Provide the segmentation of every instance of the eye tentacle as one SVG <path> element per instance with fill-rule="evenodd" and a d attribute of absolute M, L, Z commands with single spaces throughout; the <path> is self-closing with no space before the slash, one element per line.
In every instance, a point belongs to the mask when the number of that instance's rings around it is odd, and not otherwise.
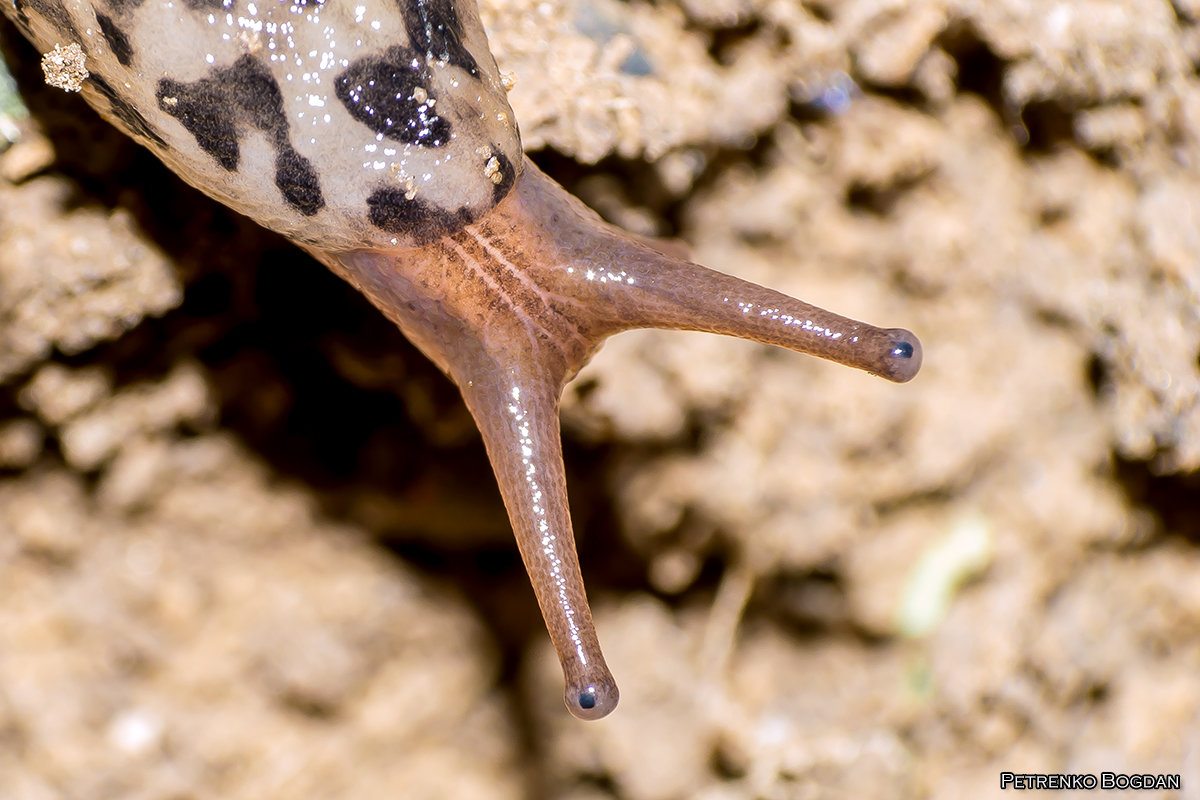
<path fill-rule="evenodd" d="M 681 248 L 663 247 L 632 236 L 603 221 L 528 161 L 514 198 L 531 217 L 553 221 L 553 232 L 538 243 L 545 252 L 533 262 L 544 264 L 538 277 L 548 294 L 575 299 L 578 322 L 600 339 L 621 330 L 652 328 L 712 332 L 774 345 L 851 366 L 902 384 L 912 379 L 920 368 L 923 353 L 918 338 L 909 331 L 897 328 L 885 329 L 847 318 L 768 288 L 704 267 L 676 254 Z"/>
<path fill-rule="evenodd" d="M 616 706 L 620 694 L 603 657 L 584 589 L 570 518 L 560 440 L 558 386 L 524 364 L 498 364 L 473 378 L 464 389 L 465 399 L 480 428 L 515 533 L 516 539 L 564 674 L 564 701 L 571 714 L 588 721 L 608 715 Z"/>
<path fill-rule="evenodd" d="M 732 336 L 797 351 L 859 369 L 901 384 L 916 376 L 922 361 L 922 348 L 916 336 L 903 328 L 885 329 L 847 318 L 765 287 L 630 243 L 623 270 L 631 276 L 627 284 L 611 292 L 615 311 L 628 327 L 700 331 Z"/>

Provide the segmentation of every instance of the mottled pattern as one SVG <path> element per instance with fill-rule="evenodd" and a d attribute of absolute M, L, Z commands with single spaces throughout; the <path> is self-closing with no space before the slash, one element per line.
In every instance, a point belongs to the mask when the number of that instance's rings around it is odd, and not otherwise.
<path fill-rule="evenodd" d="M 328 250 L 421 244 L 479 219 L 511 190 L 522 164 L 519 136 L 473 4 L 442 0 L 406 0 L 366 3 L 360 0 L 86 0 L 20 0 L 3 8 L 43 50 L 75 42 L 83 48 L 92 77 L 84 85 L 84 96 L 115 123 L 156 152 L 169 166 L 208 194 L 297 241 Z"/>

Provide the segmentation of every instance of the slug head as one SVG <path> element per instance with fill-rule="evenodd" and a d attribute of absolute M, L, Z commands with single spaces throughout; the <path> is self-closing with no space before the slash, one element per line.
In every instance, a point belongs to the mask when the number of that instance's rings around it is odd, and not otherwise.
<path fill-rule="evenodd" d="M 882 329 L 842 317 L 770 290 L 692 263 L 606 224 L 526 159 L 514 189 L 485 216 L 421 247 L 310 252 L 361 290 L 455 381 L 479 426 L 544 617 L 565 675 L 565 705 L 579 719 L 598 719 L 617 706 L 618 690 L 601 652 L 583 586 L 572 533 L 561 452 L 558 406 L 562 389 L 609 335 L 636 327 L 718 332 L 788 348 L 865 370 L 899 383 L 912 379 L 920 367 L 922 352 L 918 338 L 904 329 Z"/>

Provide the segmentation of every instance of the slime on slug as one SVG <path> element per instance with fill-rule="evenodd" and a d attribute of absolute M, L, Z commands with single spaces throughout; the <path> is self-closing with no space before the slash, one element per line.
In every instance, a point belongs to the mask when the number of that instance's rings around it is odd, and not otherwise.
<path fill-rule="evenodd" d="M 921 344 L 909 331 L 868 326 L 670 254 L 607 224 L 524 157 L 515 120 L 473 0 L 7 0 L 3 12 L 44 52 L 77 44 L 87 63 L 73 76 L 87 101 L 186 180 L 207 194 L 289 238 L 362 292 L 456 383 L 478 425 L 565 679 L 565 703 L 581 719 L 602 718 L 615 708 L 619 695 L 596 636 L 574 545 L 561 452 L 558 406 L 561 390 L 610 335 L 637 327 L 716 332 L 809 353 L 902 383 L 914 377 L 921 364 Z"/>

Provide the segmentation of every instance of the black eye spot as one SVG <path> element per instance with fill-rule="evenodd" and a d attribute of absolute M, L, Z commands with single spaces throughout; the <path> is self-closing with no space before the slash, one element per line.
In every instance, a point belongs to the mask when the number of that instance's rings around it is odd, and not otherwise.
<path fill-rule="evenodd" d="M 129 39 L 113 19 L 101 13 L 97 13 L 96 17 L 102 34 L 119 63 L 124 66 L 130 66 L 132 60 L 133 52 Z"/>
<path fill-rule="evenodd" d="M 885 331 L 887 338 L 885 348 L 888 348 L 881 353 L 879 368 L 871 371 L 895 382 L 905 383 L 915 377 L 921 366 L 923 358 L 922 346 L 916 336 L 907 330 L 896 328 Z"/>
<path fill-rule="evenodd" d="M 564 687 L 564 700 L 570 713 L 579 719 L 594 720 L 605 717 L 615 709 L 619 701 L 619 692 L 610 675 L 606 675 L 596 682 L 588 682 L 578 685 Z"/>
<path fill-rule="evenodd" d="M 390 48 L 381 56 L 373 55 L 364 57 L 352 63 L 335 81 L 335 93 L 351 116 L 385 138 L 426 147 L 439 147 L 449 142 L 451 133 L 450 123 L 435 113 L 436 99 L 430 90 L 431 76 L 419 56 L 412 50 L 395 46 Z"/>

